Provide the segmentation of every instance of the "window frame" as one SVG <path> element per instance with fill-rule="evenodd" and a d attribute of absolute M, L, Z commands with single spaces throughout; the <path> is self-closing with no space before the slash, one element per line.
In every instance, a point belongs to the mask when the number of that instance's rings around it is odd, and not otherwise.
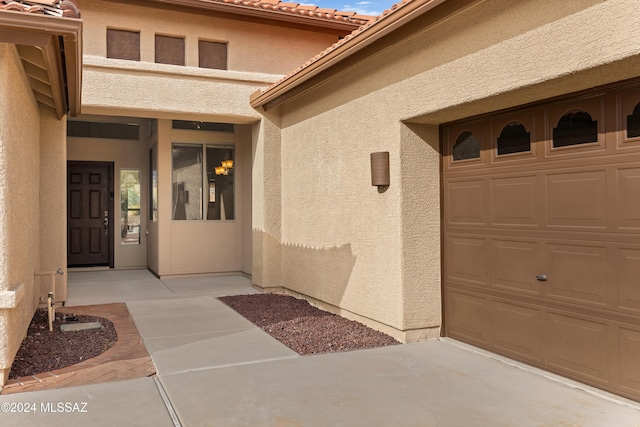
<path fill-rule="evenodd" d="M 235 179 L 237 164 L 237 148 L 235 144 L 222 142 L 191 142 L 175 141 L 171 143 L 172 158 L 171 162 L 172 196 L 171 194 L 172 205 L 171 220 L 179 222 L 187 221 L 212 223 L 221 222 L 234 222 L 237 217 L 237 211 L 236 206 L 237 196 Z M 175 194 L 176 186 L 173 180 L 174 168 L 173 148 L 177 146 L 180 147 L 198 147 L 202 156 L 201 165 L 201 173 L 200 218 L 194 219 L 174 219 L 173 205 L 177 199 Z M 233 170 L 233 181 L 232 185 L 233 199 L 233 218 L 229 219 L 207 219 L 210 197 L 210 191 L 209 189 L 211 180 L 208 175 L 207 164 L 207 149 L 216 148 L 232 150 L 232 159 L 234 163 Z"/>

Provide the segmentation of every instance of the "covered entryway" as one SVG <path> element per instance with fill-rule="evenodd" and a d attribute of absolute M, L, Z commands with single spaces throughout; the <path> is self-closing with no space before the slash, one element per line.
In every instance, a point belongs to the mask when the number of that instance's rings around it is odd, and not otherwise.
<path fill-rule="evenodd" d="M 102 162 L 69 161 L 67 168 L 67 194 L 68 206 L 67 215 L 68 267 L 91 266 L 106 266 L 113 267 L 113 200 L 114 194 L 113 163 Z"/>
<path fill-rule="evenodd" d="M 640 88 L 635 84 L 608 88 L 510 112 L 476 118 L 443 127 L 443 191 L 445 334 L 451 337 L 640 401 L 640 179 Z"/>

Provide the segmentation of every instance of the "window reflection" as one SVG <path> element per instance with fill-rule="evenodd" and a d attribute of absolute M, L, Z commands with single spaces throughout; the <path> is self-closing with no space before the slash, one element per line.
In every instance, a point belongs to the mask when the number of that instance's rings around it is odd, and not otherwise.
<path fill-rule="evenodd" d="M 640 137 L 640 103 L 635 106 L 632 114 L 627 116 L 627 138 Z"/>
<path fill-rule="evenodd" d="M 174 144 L 173 149 L 173 208 L 172 219 L 177 220 L 235 220 L 235 213 L 234 174 L 235 170 L 234 153 L 234 148 L 227 146 L 194 146 Z M 205 166 L 203 175 L 203 162 Z"/>
<path fill-rule="evenodd" d="M 234 206 L 234 174 L 235 170 L 234 157 L 234 149 L 231 147 L 206 147 L 207 170 L 207 177 L 209 184 L 208 193 L 207 220 L 233 220 L 235 215 Z"/>
<path fill-rule="evenodd" d="M 158 182 L 157 159 L 157 149 L 154 145 L 149 152 L 149 180 L 150 184 L 149 189 L 150 195 L 149 193 L 151 204 L 150 202 L 149 219 L 152 221 L 158 221 Z"/>
<path fill-rule="evenodd" d="M 473 133 L 466 131 L 459 135 L 453 147 L 453 159 L 454 161 L 478 158 L 480 157 L 480 144 L 479 142 Z"/>
<path fill-rule="evenodd" d="M 531 147 L 530 138 L 530 132 L 527 132 L 523 124 L 516 122 L 511 122 L 503 128 L 500 135 L 497 139 L 497 149 L 498 155 L 510 154 L 530 151 Z"/>
<path fill-rule="evenodd" d="M 202 148 L 198 146 L 188 146 L 174 145 L 172 151 L 173 166 L 172 177 L 173 190 L 172 217 L 173 220 L 197 220 L 202 219 Z"/>
<path fill-rule="evenodd" d="M 591 116 L 586 111 L 574 109 L 562 116 L 558 123 L 557 127 L 553 129 L 553 147 L 562 147 L 597 142 L 597 121 L 592 120 Z"/>

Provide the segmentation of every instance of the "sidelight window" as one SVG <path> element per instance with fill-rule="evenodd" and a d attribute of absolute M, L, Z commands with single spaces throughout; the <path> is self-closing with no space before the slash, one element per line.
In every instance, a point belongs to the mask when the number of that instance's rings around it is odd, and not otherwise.
<path fill-rule="evenodd" d="M 149 151 L 149 197 L 151 201 L 151 206 L 149 212 L 149 219 L 152 221 L 158 221 L 158 181 L 157 158 L 157 146 L 154 145 Z"/>
<path fill-rule="evenodd" d="M 121 170 L 120 178 L 121 208 L 121 243 L 126 244 L 140 244 L 141 209 L 140 206 L 141 191 L 140 184 L 140 171 L 136 170 Z"/>

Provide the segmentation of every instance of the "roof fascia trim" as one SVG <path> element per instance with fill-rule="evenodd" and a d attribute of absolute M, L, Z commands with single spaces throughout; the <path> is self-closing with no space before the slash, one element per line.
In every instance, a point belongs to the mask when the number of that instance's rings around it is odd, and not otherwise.
<path fill-rule="evenodd" d="M 284 96 L 289 91 L 297 87 L 343 60 L 365 48 L 381 38 L 389 34 L 406 23 L 430 11 L 449 0 L 416 0 L 394 11 L 382 19 L 373 23 L 351 39 L 311 64 L 307 67 L 276 84 L 266 91 L 257 90 L 250 97 L 250 105 L 255 108 L 262 107 L 266 110 L 274 107 L 279 98 Z M 271 104 L 269 108 L 265 108 L 267 103 Z"/>
<path fill-rule="evenodd" d="M 329 19 L 310 16 L 302 16 L 280 11 L 260 9 L 239 4 L 215 3 L 202 0 L 150 0 L 154 2 L 175 5 L 182 5 L 188 7 L 230 13 L 234 13 L 264 19 L 271 19 L 301 24 L 310 25 L 343 30 L 352 31 L 360 27 L 362 25 L 353 23 L 341 21 L 333 21 Z"/>

